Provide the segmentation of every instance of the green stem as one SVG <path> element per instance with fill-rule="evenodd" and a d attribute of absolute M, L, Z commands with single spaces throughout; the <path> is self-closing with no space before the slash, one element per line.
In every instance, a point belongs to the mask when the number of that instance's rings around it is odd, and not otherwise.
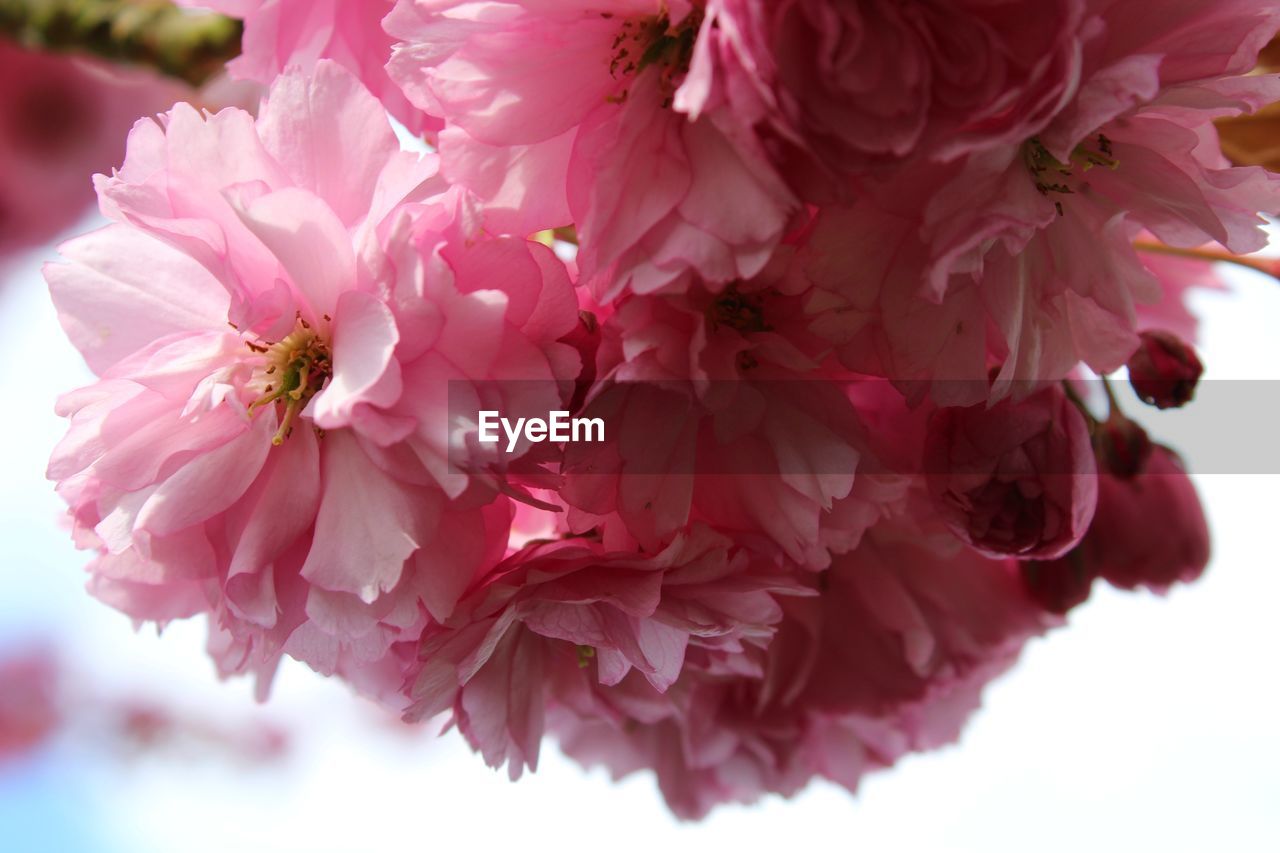
<path fill-rule="evenodd" d="M 113 62 L 145 66 L 198 87 L 223 68 L 226 62 L 239 54 L 242 29 L 241 22 L 218 15 L 189 13 L 164 0 L 0 0 L 0 33 L 28 47 L 59 52 L 91 54 Z"/>

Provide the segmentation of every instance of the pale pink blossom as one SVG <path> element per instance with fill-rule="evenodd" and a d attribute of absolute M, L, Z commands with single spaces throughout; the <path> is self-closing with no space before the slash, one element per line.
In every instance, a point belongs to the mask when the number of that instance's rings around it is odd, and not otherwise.
<path fill-rule="evenodd" d="M 16 651 L 6 650 L 0 660 L 0 683 L 5 687 L 0 693 L 0 767 L 37 749 L 54 736 L 63 722 L 59 696 L 61 669 L 52 651 L 46 648 L 34 648 Z"/>
<path fill-rule="evenodd" d="M 399 39 L 389 69 L 414 104 L 448 123 L 439 140 L 445 176 L 477 192 L 490 207 L 489 222 L 517 234 L 573 223 L 582 244 L 578 257 L 584 282 L 600 297 L 686 288 L 697 276 L 714 287 L 759 273 L 799 206 L 745 126 L 728 117 L 690 120 L 674 101 L 693 55 L 703 14 L 700 4 L 636 0 L 599 0 L 583 4 L 512 2 L 486 4 L 400 0 L 385 25 Z"/>
<path fill-rule="evenodd" d="M 942 299 L 956 272 L 975 275 L 1008 350 L 997 378 L 997 392 L 1015 381 L 1059 378 L 1079 360 L 1101 374 L 1115 370 L 1135 347 L 1136 304 L 1156 301 L 1161 293 L 1129 244 L 1145 229 L 1169 245 L 1191 248 L 1213 240 L 1233 252 L 1247 253 L 1266 245 L 1258 212 L 1275 212 L 1275 176 L 1259 168 L 1232 168 L 1219 150 L 1213 119 L 1257 109 L 1280 95 L 1274 77 L 1246 76 L 1258 51 L 1280 26 L 1280 12 L 1252 0 L 1211 4 L 1184 4 L 1158 19 L 1136 15 L 1128 4 L 1096 4 L 1103 29 L 1086 47 L 1080 85 L 1072 100 L 1035 136 L 1024 142 L 969 157 L 956 176 L 940 186 L 926 212 L 923 235 L 932 257 L 928 293 Z"/>
<path fill-rule="evenodd" d="M 418 636 L 430 617 L 444 618 L 470 582 L 503 555 L 512 514 L 505 477 L 479 458 L 450 453 L 448 386 L 508 376 L 538 379 L 544 398 L 513 401 L 545 410 L 560 399 L 556 370 L 576 377 L 577 353 L 558 341 L 578 317 L 566 272 L 547 247 L 515 239 L 481 240 L 463 194 L 442 191 L 432 159 L 401 152 L 381 106 L 347 71 L 321 60 L 313 74 L 290 73 L 275 82 L 257 120 L 238 109 L 203 116 L 185 103 L 134 128 L 123 168 L 97 182 L 103 212 L 115 223 L 63 246 L 68 261 L 45 270 L 64 327 L 100 380 L 61 399 L 58 410 L 72 421 L 48 468 L 69 506 L 78 544 L 99 552 L 90 568 L 93 593 L 139 620 L 163 622 L 207 612 L 213 615 L 212 651 L 225 672 L 253 670 L 266 680 L 283 652 L 324 672 L 346 671 L 361 688 L 386 696 L 399 693 L 383 660 L 394 640 Z"/>
<path fill-rule="evenodd" d="M 176 0 L 180 5 L 214 10 L 244 21 L 242 53 L 226 66 L 232 75 L 268 86 L 287 69 L 311 70 L 319 59 L 331 59 L 354 73 L 397 119 L 415 133 L 438 131 L 441 123 L 410 105 L 399 88 L 391 81 L 384 68 L 391 54 L 392 38 L 382 29 L 382 20 L 392 8 L 393 0 Z"/>
<path fill-rule="evenodd" d="M 1156 303 L 1137 305 L 1137 331 L 1160 329 L 1171 332 L 1192 343 L 1197 340 L 1199 320 L 1192 310 L 1190 299 L 1199 291 L 1224 291 L 1229 289 L 1212 263 L 1196 259 L 1184 258 L 1150 252 L 1140 252 L 1143 263 L 1159 284 L 1162 296 Z"/>
<path fill-rule="evenodd" d="M 747 650 L 765 647 L 783 613 L 776 596 L 808 593 L 778 560 L 762 559 L 704 526 L 695 525 L 656 554 L 610 551 L 592 537 L 528 544 L 479 581 L 444 622 L 426 629 L 410 680 L 411 719 L 452 711 L 452 721 L 492 767 L 507 766 L 512 779 L 536 765 L 548 707 L 589 692 L 591 684 L 617 685 L 633 673 L 660 694 L 687 672 L 723 676 L 736 674 L 737 661 L 748 660 Z"/>

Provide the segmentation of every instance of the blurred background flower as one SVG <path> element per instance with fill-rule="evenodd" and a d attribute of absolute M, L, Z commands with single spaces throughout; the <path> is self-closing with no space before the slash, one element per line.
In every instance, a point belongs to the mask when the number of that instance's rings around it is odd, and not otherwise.
<path fill-rule="evenodd" d="M 164 110 L 187 90 L 184 86 L 141 72 L 123 73 L 86 60 L 33 52 L 7 41 L 0 41 L 0 178 L 0 258 L 16 249 L 42 244 L 76 222 L 96 199 L 88 175 L 109 169 L 123 158 L 126 133 L 139 116 Z"/>

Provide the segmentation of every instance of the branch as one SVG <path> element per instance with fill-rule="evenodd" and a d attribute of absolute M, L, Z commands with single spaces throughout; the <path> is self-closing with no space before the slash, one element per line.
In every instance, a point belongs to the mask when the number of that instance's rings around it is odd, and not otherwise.
<path fill-rule="evenodd" d="M 198 87 L 224 67 L 225 63 L 240 53 L 241 22 L 218 15 L 189 13 L 164 0 L 0 0 L 0 32 L 29 47 L 59 52 L 91 54 L 114 62 L 145 66 Z"/>

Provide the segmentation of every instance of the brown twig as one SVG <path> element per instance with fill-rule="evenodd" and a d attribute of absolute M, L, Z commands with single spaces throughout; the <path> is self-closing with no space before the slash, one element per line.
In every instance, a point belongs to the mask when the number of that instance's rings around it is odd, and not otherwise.
<path fill-rule="evenodd" d="M 30 48 L 61 52 L 90 54 L 110 61 L 147 67 L 198 86 L 222 69 L 227 61 L 240 54 L 241 22 L 215 14 L 189 13 L 164 0 L 0 0 L 0 32 Z"/>

